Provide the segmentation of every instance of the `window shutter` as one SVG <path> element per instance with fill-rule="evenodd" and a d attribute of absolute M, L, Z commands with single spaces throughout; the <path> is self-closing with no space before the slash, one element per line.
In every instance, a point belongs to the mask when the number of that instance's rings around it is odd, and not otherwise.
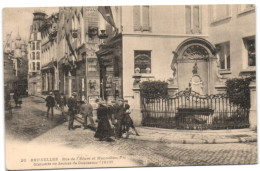
<path fill-rule="evenodd" d="M 142 15 L 143 19 L 142 17 L 143 25 L 142 24 L 143 27 L 144 32 L 145 31 L 149 31 L 150 29 L 149 13 L 149 6 L 143 6 L 142 11 L 143 9 L 143 17 Z"/>
<path fill-rule="evenodd" d="M 191 33 L 191 6 L 186 6 L 186 33 L 189 34 Z"/>
<path fill-rule="evenodd" d="M 141 26 L 140 23 L 141 25 L 140 20 L 140 6 L 134 6 L 133 9 L 133 20 L 134 24 L 133 22 L 134 26 L 134 31 L 140 31 L 141 30 Z"/>
<path fill-rule="evenodd" d="M 200 23 L 199 10 L 199 6 L 193 6 L 193 33 L 200 33 Z"/>

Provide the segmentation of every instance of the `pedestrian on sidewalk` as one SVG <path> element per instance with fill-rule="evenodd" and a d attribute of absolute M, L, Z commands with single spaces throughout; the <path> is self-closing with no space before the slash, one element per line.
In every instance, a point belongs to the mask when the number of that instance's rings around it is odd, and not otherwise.
<path fill-rule="evenodd" d="M 125 111 L 122 121 L 122 133 L 126 133 L 126 138 L 130 137 L 129 136 L 129 133 L 130 127 L 135 131 L 136 135 L 136 136 L 140 136 L 137 131 L 134 125 L 133 121 L 130 116 L 131 112 L 130 111 L 130 106 L 129 104 L 125 104 Z"/>
<path fill-rule="evenodd" d="M 124 105 L 124 101 L 123 99 L 119 99 L 114 106 L 115 112 L 115 135 L 116 139 L 118 139 L 122 137 L 122 121 L 124 114 L 125 110 Z"/>
<path fill-rule="evenodd" d="M 53 112 L 53 108 L 55 105 L 55 100 L 53 96 L 53 94 L 51 91 L 47 97 L 46 96 L 45 102 L 46 100 L 47 112 L 47 119 L 49 116 L 49 110 L 51 110 L 51 116 L 53 120 L 53 114 L 54 116 Z"/>
<path fill-rule="evenodd" d="M 106 104 L 106 102 L 102 100 L 98 99 L 97 98 L 96 103 L 98 103 L 97 113 L 98 123 L 97 130 L 94 136 L 94 137 L 99 139 L 101 141 L 105 140 L 106 141 L 115 141 L 109 137 L 114 135 L 112 122 L 111 119 L 110 117 L 109 119 L 108 110 Z"/>
<path fill-rule="evenodd" d="M 64 109 L 67 104 L 66 98 L 64 94 L 65 93 L 61 93 L 60 103 L 60 107 L 62 114 L 63 117 L 65 113 Z"/>
<path fill-rule="evenodd" d="M 87 123 L 88 117 L 90 122 L 90 127 L 94 129 L 95 129 L 95 124 L 93 118 L 93 108 L 91 104 L 89 103 L 88 103 L 87 99 L 84 99 L 84 103 L 81 106 L 80 112 L 83 116 L 84 120 L 84 124 L 83 122 L 84 129 L 87 129 Z"/>
<path fill-rule="evenodd" d="M 18 100 L 19 102 L 19 93 L 17 89 L 18 88 L 15 88 L 13 98 L 15 102 L 16 107 L 18 107 L 18 102 L 19 104 Z"/>
<path fill-rule="evenodd" d="M 77 108 L 77 99 L 76 101 L 77 94 L 78 93 L 74 92 L 72 94 L 72 98 L 71 96 L 68 100 L 68 109 L 69 107 L 68 112 L 69 121 L 68 126 L 68 130 L 72 129 L 73 131 L 74 129 L 73 125 L 76 112 Z"/>

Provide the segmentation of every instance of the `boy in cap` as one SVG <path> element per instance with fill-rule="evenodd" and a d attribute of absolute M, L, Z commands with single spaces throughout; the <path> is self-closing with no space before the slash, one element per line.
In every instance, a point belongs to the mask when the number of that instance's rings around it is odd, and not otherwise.
<path fill-rule="evenodd" d="M 126 133 L 126 138 L 130 137 L 129 136 L 129 133 L 130 127 L 135 131 L 136 135 L 136 136 L 140 136 L 135 128 L 133 121 L 130 116 L 131 112 L 130 111 L 130 106 L 129 104 L 125 104 L 125 110 L 127 111 L 125 111 L 122 123 L 123 131 L 121 132 Z"/>
<path fill-rule="evenodd" d="M 71 96 L 68 100 L 68 109 L 69 107 L 68 113 L 69 117 L 68 130 L 73 129 L 74 129 L 73 125 L 74 121 L 74 119 L 77 107 L 77 99 L 76 101 L 77 94 L 78 93 L 74 92 L 72 94 L 72 98 Z"/>

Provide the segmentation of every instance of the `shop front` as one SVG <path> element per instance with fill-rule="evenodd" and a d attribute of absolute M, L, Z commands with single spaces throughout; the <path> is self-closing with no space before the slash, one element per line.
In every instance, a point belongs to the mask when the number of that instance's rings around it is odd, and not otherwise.
<path fill-rule="evenodd" d="M 42 82 L 42 94 L 49 94 L 49 92 L 51 92 L 57 90 L 56 84 L 57 78 L 57 62 L 55 61 L 51 61 L 51 62 L 41 68 Z"/>
<path fill-rule="evenodd" d="M 103 45 L 100 46 L 100 50 L 96 53 L 98 58 L 100 69 L 100 93 L 102 98 L 108 101 L 111 101 L 123 97 L 123 88 L 122 84 L 123 80 L 122 75 L 122 36 L 118 35 L 111 40 L 107 43 Z"/>

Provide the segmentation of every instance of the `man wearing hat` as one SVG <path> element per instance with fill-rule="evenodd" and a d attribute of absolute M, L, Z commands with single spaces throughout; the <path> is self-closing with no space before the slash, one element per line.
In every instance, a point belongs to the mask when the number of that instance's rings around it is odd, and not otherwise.
<path fill-rule="evenodd" d="M 76 101 L 77 93 L 75 92 L 73 92 L 72 95 L 73 96 L 68 99 L 68 103 L 67 103 L 69 110 L 68 108 L 69 121 L 68 126 L 68 130 L 73 129 L 74 129 L 73 125 L 74 121 L 74 119 L 77 107 L 77 99 Z"/>
<path fill-rule="evenodd" d="M 88 117 L 90 122 L 91 123 L 91 127 L 94 128 L 95 128 L 95 124 L 93 118 L 93 108 L 91 104 L 89 103 L 88 103 L 87 99 L 84 99 L 84 103 L 81 106 L 80 114 L 81 113 L 83 115 L 84 119 L 84 129 L 87 129 L 87 123 Z"/>
<path fill-rule="evenodd" d="M 51 114 L 53 120 L 53 108 L 55 105 L 55 101 L 53 95 L 52 97 L 53 93 L 51 91 L 47 97 L 46 96 L 45 102 L 46 100 L 47 112 L 47 119 L 49 116 L 49 111 L 51 108 Z"/>

